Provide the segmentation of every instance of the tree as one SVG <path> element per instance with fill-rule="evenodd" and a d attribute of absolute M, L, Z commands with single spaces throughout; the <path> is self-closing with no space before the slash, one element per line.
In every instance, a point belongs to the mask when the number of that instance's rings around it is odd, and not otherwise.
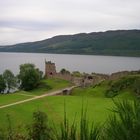
<path fill-rule="evenodd" d="M 63 69 L 60 70 L 60 73 L 63 74 L 69 74 L 71 73 L 67 70 L 63 68 Z"/>
<path fill-rule="evenodd" d="M 32 64 L 26 63 L 28 64 L 24 64 L 20 65 L 20 72 L 18 76 L 18 77 L 20 81 L 20 88 L 26 90 L 30 90 L 36 87 L 41 79 L 42 77 L 42 73 L 38 70 L 40 69 L 36 69 L 34 64 Z"/>
<path fill-rule="evenodd" d="M 7 69 L 7 70 L 4 71 L 3 76 L 5 82 L 7 87 L 7 93 L 9 93 L 12 88 L 13 90 L 16 86 L 16 79 L 14 75 L 11 71 Z"/>
<path fill-rule="evenodd" d="M 79 71 L 75 71 L 71 74 L 75 77 L 81 77 L 82 75 Z"/>
<path fill-rule="evenodd" d="M 4 79 L 2 75 L 0 75 L 0 93 L 4 92 L 4 91 L 6 87 L 6 85 Z"/>

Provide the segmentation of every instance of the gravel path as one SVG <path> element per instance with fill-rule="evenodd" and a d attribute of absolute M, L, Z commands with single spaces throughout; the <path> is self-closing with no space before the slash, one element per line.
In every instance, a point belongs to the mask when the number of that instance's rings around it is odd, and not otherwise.
<path fill-rule="evenodd" d="M 34 100 L 42 98 L 47 96 L 51 96 L 58 95 L 64 91 L 65 90 L 71 90 L 77 86 L 71 86 L 73 87 L 69 87 L 59 90 L 53 91 L 49 93 L 46 93 L 42 95 L 33 97 L 32 98 L 20 101 L 9 104 L 1 106 L 0 105 L 0 109 L 12 106 L 20 104 Z"/>

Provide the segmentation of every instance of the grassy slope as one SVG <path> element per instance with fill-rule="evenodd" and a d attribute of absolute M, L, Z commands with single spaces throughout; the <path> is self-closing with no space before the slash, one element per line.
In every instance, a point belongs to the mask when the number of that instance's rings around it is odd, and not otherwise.
<path fill-rule="evenodd" d="M 53 78 L 54 79 L 51 79 L 43 80 L 37 89 L 30 91 L 31 94 L 36 95 L 42 95 L 42 94 L 50 92 L 55 90 L 64 88 L 65 87 L 71 86 L 71 83 L 67 81 Z"/>
<path fill-rule="evenodd" d="M 18 101 L 24 100 L 25 99 L 32 98 L 34 96 L 42 95 L 42 94 L 50 92 L 54 90 L 60 89 L 71 85 L 68 81 L 56 79 L 49 79 L 45 80 L 42 80 L 42 81 L 39 87 L 36 89 L 28 92 L 24 91 L 19 91 L 13 94 L 6 94 L 0 95 L 0 106 L 12 103 Z"/>
<path fill-rule="evenodd" d="M 94 87 L 96 88 L 91 87 L 82 89 L 81 88 L 77 88 L 72 92 L 72 96 L 55 96 L 47 97 L 29 102 L 21 104 L 17 106 L 7 107 L 9 108 L 0 109 L 0 117 L 1 123 L 0 125 L 5 126 L 6 126 L 7 123 L 6 118 L 6 114 L 9 114 L 14 125 L 16 125 L 25 124 L 30 122 L 32 117 L 32 112 L 37 110 L 41 110 L 42 111 L 47 112 L 48 115 L 50 120 L 52 120 L 56 123 L 59 123 L 62 119 L 63 121 L 64 107 L 64 102 L 66 102 L 66 108 L 68 117 L 72 123 L 72 121 L 75 115 L 78 117 L 76 117 L 77 119 L 75 120 L 79 120 L 82 103 L 83 102 L 85 107 L 86 106 L 87 106 L 88 116 L 90 121 L 93 120 L 96 122 L 104 123 L 107 117 L 110 113 L 109 109 L 113 108 L 113 103 L 112 99 L 108 98 L 105 97 L 104 94 L 108 87 L 107 83 L 103 83 L 99 86 Z M 124 90 L 126 91 L 120 91 L 123 93 L 118 96 L 119 98 L 120 99 L 125 98 L 132 99 L 133 95 L 129 92 L 131 91 Z M 35 91 L 31 93 L 33 94 L 40 94 L 41 89 L 39 90 L 38 89 Z M 51 84 L 55 86 L 54 81 L 50 81 Z M 58 86 L 58 82 L 56 85 L 57 89 L 63 86 Z M 62 85 L 65 83 L 61 82 L 63 83 Z"/>
<path fill-rule="evenodd" d="M 6 120 L 7 120 L 6 116 L 8 113 L 11 117 L 12 122 L 14 122 L 14 124 L 18 125 L 27 123 L 31 121 L 32 112 L 38 110 L 40 110 L 48 113 L 50 119 L 57 123 L 61 121 L 63 119 L 64 105 L 64 99 L 66 102 L 66 107 L 68 114 L 68 118 L 70 118 L 71 122 L 74 118 L 76 112 L 77 116 L 77 120 L 79 120 L 80 116 L 80 114 L 83 98 L 75 96 L 69 96 L 71 97 L 65 96 L 54 96 L 52 97 L 46 97 L 42 99 L 40 99 L 15 106 L 7 107 L 9 108 L 0 109 L 0 114 L 1 125 L 4 126 L 2 125 L 6 126 L 7 122 Z M 113 107 L 113 103 L 111 99 L 103 98 L 89 98 L 87 97 L 84 101 L 85 107 L 87 103 L 88 114 L 88 118 L 89 116 L 90 120 L 92 119 L 96 121 L 94 122 L 104 122 L 109 112 L 108 110 L 112 105 Z"/>
<path fill-rule="evenodd" d="M 107 89 L 108 91 L 109 87 L 108 83 L 109 82 L 105 81 L 99 85 L 95 87 L 79 88 L 74 89 L 72 93 L 72 95 L 77 96 L 81 96 L 85 97 L 85 96 L 97 98 L 105 98 L 105 93 Z M 131 89 L 127 89 L 120 91 L 118 96 L 114 97 L 117 98 L 121 98 L 134 99 L 135 97 L 135 96 Z"/>
<path fill-rule="evenodd" d="M 0 95 L 0 106 L 12 103 L 18 101 L 20 101 L 26 99 L 31 98 L 31 96 L 24 96 L 20 94 L 27 94 L 27 92 L 23 91 L 19 91 L 21 92 L 17 92 L 14 94 L 10 94 Z"/>

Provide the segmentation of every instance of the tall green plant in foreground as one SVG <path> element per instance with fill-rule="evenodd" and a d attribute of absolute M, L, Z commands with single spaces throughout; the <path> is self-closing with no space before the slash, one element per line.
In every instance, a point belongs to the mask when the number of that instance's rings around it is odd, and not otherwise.
<path fill-rule="evenodd" d="M 93 121 L 91 126 L 90 127 L 89 122 L 87 116 L 87 110 L 82 108 L 81 113 L 80 128 L 80 138 L 79 136 L 80 140 L 99 140 L 100 132 L 101 128 L 100 130 L 100 126 L 94 125 L 94 123 Z"/>
<path fill-rule="evenodd" d="M 7 116 L 7 125 L 8 123 L 6 130 L 1 130 L 0 135 L 0 140 L 27 140 L 25 135 L 22 133 L 21 128 L 20 126 L 16 127 L 17 128 L 13 127 L 13 123 L 15 123 L 11 121 L 11 117 L 7 114 L 6 118 Z"/>
<path fill-rule="evenodd" d="M 66 109 L 66 105 L 64 102 L 64 118 L 62 122 L 60 123 L 59 128 L 61 129 L 57 129 L 54 123 L 54 130 L 53 128 L 54 132 L 54 140 L 76 140 L 77 138 L 77 126 L 75 120 L 76 122 L 75 118 L 76 119 L 75 117 L 72 124 L 70 124 L 68 119 L 67 116 Z"/>
<path fill-rule="evenodd" d="M 68 120 L 65 107 L 67 106 L 65 104 L 64 106 L 64 119 L 62 123 L 60 125 L 60 131 L 54 131 L 54 135 L 56 140 L 99 140 L 99 137 L 100 127 L 93 125 L 93 122 L 92 125 L 89 125 L 89 122 L 87 116 L 87 110 L 82 107 L 81 113 L 81 117 L 80 122 L 77 122 L 76 119 L 76 114 L 73 121 L 71 125 L 69 120 Z"/>
<path fill-rule="evenodd" d="M 4 138 L 4 134 L 3 130 L 0 129 L 0 140 L 3 140 Z"/>
<path fill-rule="evenodd" d="M 64 118 L 62 122 L 57 127 L 51 128 L 46 115 L 44 112 L 38 111 L 34 112 L 33 115 L 33 122 L 29 126 L 27 130 L 26 136 L 21 133 L 21 131 L 17 131 L 13 126 L 8 115 L 8 120 L 9 124 L 7 128 L 7 131 L 0 130 L 0 140 L 139 140 L 140 138 L 140 101 L 137 100 L 133 101 L 126 100 L 120 101 L 116 101 L 115 99 L 114 103 L 115 105 L 112 110 L 114 113 L 108 119 L 104 125 L 97 126 L 97 123 L 95 126 L 92 122 L 92 124 L 89 123 L 89 119 L 87 117 L 87 109 L 82 108 L 81 113 L 81 117 L 80 121 L 77 121 L 76 116 L 76 114 L 73 121 L 71 124 L 67 116 L 66 109 L 66 105 L 64 105 Z"/>
<path fill-rule="evenodd" d="M 48 125 L 48 120 L 47 116 L 44 112 L 38 111 L 37 111 L 33 113 L 33 122 L 28 128 L 28 136 L 27 140 L 50 140 L 51 138 L 51 130 Z"/>
<path fill-rule="evenodd" d="M 140 102 L 138 101 L 129 102 L 128 100 L 124 100 L 122 101 L 114 101 L 115 105 L 115 109 L 114 107 L 112 111 L 115 113 L 115 114 L 109 117 L 108 122 L 107 120 L 106 126 L 104 130 L 104 135 L 102 139 L 105 140 L 139 140 L 140 138 Z"/>

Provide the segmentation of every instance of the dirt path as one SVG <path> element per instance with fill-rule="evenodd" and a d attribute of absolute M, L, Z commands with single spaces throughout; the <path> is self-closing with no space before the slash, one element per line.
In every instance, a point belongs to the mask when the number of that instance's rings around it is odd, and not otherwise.
<path fill-rule="evenodd" d="M 71 90 L 77 86 L 71 86 L 73 87 L 68 87 L 60 90 L 49 92 L 51 93 L 47 93 L 39 96 L 36 96 L 32 98 L 20 101 L 13 103 L 1 106 L 0 105 L 0 109 L 12 106 L 20 104 L 34 100 L 42 98 L 48 96 L 58 95 L 64 91 L 62 90 Z"/>

